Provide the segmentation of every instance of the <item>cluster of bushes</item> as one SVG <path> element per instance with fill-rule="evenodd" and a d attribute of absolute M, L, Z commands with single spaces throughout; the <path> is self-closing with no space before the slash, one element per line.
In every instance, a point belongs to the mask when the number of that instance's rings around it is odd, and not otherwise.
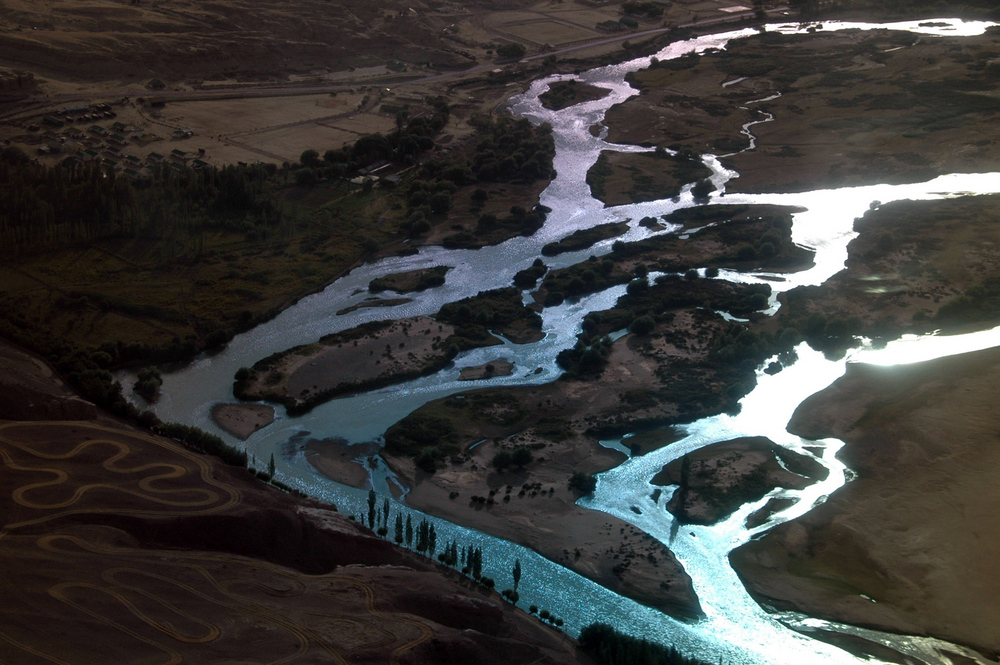
<path fill-rule="evenodd" d="M 587 261 L 548 273 L 543 284 L 545 306 L 556 306 L 568 297 L 578 297 L 644 277 L 648 274 L 648 268 L 640 264 L 630 273 L 618 269 L 618 264 L 648 255 L 656 256 L 684 242 L 672 234 L 658 236 L 634 243 L 614 242 L 611 253 L 602 259 L 593 256 Z M 700 231 L 700 236 L 709 237 L 732 249 L 709 260 L 708 276 L 718 275 L 718 266 L 735 265 L 767 255 L 767 265 L 779 266 L 802 262 L 808 259 L 810 252 L 795 245 L 790 238 L 790 219 L 788 215 L 776 214 L 746 219 L 737 219 Z M 680 215 L 676 213 L 666 218 L 671 223 L 704 224 L 724 220 L 746 212 L 747 207 L 735 207 L 731 212 L 711 210 L 717 206 L 705 208 L 688 208 Z M 652 267 L 665 272 L 683 272 L 685 265 L 672 261 L 660 261 Z M 756 306 L 740 308 L 743 312 L 759 310 L 763 306 L 757 301 Z M 644 289 L 637 281 L 631 288 L 634 292 Z M 762 224 L 767 228 L 762 234 L 759 230 Z"/>
<path fill-rule="evenodd" d="M 514 285 L 520 289 L 531 289 L 537 284 L 538 280 L 544 276 L 547 272 L 548 268 L 541 259 L 536 259 L 530 267 L 520 271 L 515 274 L 513 280 Z"/>
<path fill-rule="evenodd" d="M 538 98 L 547 109 L 560 110 L 583 101 L 602 98 L 607 94 L 607 90 L 586 84 L 582 84 L 575 80 L 553 82 L 547 91 Z"/>
<path fill-rule="evenodd" d="M 606 366 L 612 350 L 612 341 L 608 336 L 594 339 L 581 334 L 573 348 L 561 351 L 556 358 L 557 363 L 565 372 L 564 376 L 568 378 L 585 378 L 598 376 L 602 373 Z"/>
<path fill-rule="evenodd" d="M 492 460 L 492 465 L 501 472 L 510 466 L 514 466 L 521 468 L 527 465 L 534 459 L 531 450 L 524 446 L 519 446 L 512 451 L 501 449 L 494 456 Z"/>
<path fill-rule="evenodd" d="M 527 51 L 525 46 L 516 42 L 511 42 L 500 45 L 496 50 L 497 55 L 502 59 L 511 60 L 515 60 L 523 58 Z"/>
<path fill-rule="evenodd" d="M 488 390 L 454 395 L 417 410 L 390 427 L 384 435 L 387 452 L 394 455 L 414 457 L 418 467 L 432 474 L 448 457 L 460 453 L 459 446 L 463 436 L 456 424 L 464 422 L 481 422 L 493 426 L 508 427 L 524 419 L 526 411 L 518 398 L 506 391 Z"/>
<path fill-rule="evenodd" d="M 567 252 L 582 250 L 590 247 L 599 241 L 622 235 L 630 229 L 627 221 L 603 224 L 589 228 L 576 231 L 562 240 L 544 245 L 541 251 L 544 256 L 554 256 Z"/>
<path fill-rule="evenodd" d="M 385 447 L 387 452 L 394 455 L 404 455 L 416 457 L 419 467 L 431 473 L 435 470 L 437 461 L 442 458 L 457 451 L 458 434 L 451 419 L 418 410 L 391 426 L 385 433 Z"/>
<path fill-rule="evenodd" d="M 650 317 L 654 323 L 671 319 L 673 310 L 696 307 L 729 312 L 737 316 L 746 317 L 766 306 L 770 287 L 759 284 L 734 284 L 717 280 L 699 278 L 697 271 L 691 271 L 684 277 L 671 274 L 658 277 L 654 285 L 650 287 L 646 278 L 638 278 L 630 282 L 626 293 L 612 309 L 588 314 L 582 325 L 583 333 L 592 337 L 602 335 L 631 326 L 644 317 Z M 651 331 L 644 322 L 638 322 L 642 335 Z"/>
<path fill-rule="evenodd" d="M 151 430 L 158 434 L 179 441 L 197 452 L 217 456 L 229 465 L 247 467 L 247 453 L 227 444 L 219 437 L 205 432 L 197 428 L 177 423 L 160 423 L 153 426 Z"/>
<path fill-rule="evenodd" d="M 556 154 L 551 125 L 546 124 L 535 126 L 525 119 L 515 119 L 503 116 L 492 118 L 473 116 L 469 122 L 475 126 L 480 137 L 475 147 L 472 160 L 469 165 L 480 182 L 502 182 L 519 181 L 528 183 L 552 177 L 552 160 Z"/>
<path fill-rule="evenodd" d="M 189 252 L 198 252 L 198 235 L 209 229 L 223 228 L 245 234 L 250 240 L 268 237 L 284 228 L 285 215 L 266 182 L 277 171 L 274 165 L 229 166 L 179 171 L 161 165 L 148 180 L 133 181 L 99 165 L 86 165 L 73 161 L 53 168 L 36 164 L 17 148 L 5 148 L 0 155 L 0 197 L 5 203 L 0 209 L 0 252 L 47 249 L 107 238 L 136 238 L 158 240 L 170 237 Z"/>
<path fill-rule="evenodd" d="M 401 293 L 417 292 L 444 285 L 447 273 L 452 268 L 448 266 L 436 266 L 428 269 L 399 274 L 389 275 L 373 279 L 369 284 L 368 289 L 371 293 L 379 293 L 387 290 L 391 290 Z"/>
<path fill-rule="evenodd" d="M 730 323 L 713 341 L 712 358 L 717 362 L 728 365 L 735 364 L 755 368 L 765 359 L 773 355 L 788 351 L 803 340 L 802 334 L 796 328 L 781 328 L 773 335 L 763 331 L 754 331 L 739 323 Z"/>
<path fill-rule="evenodd" d="M 638 16 L 642 16 L 650 18 L 657 18 L 662 16 L 664 12 L 663 5 L 650 0 L 642 1 L 631 0 L 623 3 L 622 8 L 623 12 L 627 15 Z"/>
<path fill-rule="evenodd" d="M 578 639 L 582 649 L 600 665 L 710 665 L 705 661 L 683 656 L 676 649 L 626 635 L 618 631 L 608 624 L 594 623 L 583 628 Z"/>
<path fill-rule="evenodd" d="M 529 608 L 529 614 L 533 615 L 537 614 L 538 618 L 545 622 L 557 627 L 562 627 L 564 624 L 564 620 L 556 616 L 546 609 L 540 609 L 535 605 L 531 605 Z"/>
<path fill-rule="evenodd" d="M 568 482 L 568 489 L 580 492 L 584 494 L 590 494 L 596 489 L 597 479 L 594 475 L 576 471 L 574 471 Z"/>
<path fill-rule="evenodd" d="M 596 256 L 591 256 L 588 260 L 550 273 L 543 284 L 545 289 L 544 306 L 558 306 L 568 297 L 577 297 L 597 292 L 616 285 L 626 283 L 633 277 L 627 273 L 616 270 L 615 257 L 607 257 L 599 261 Z"/>
<path fill-rule="evenodd" d="M 512 328 L 541 330 L 542 320 L 538 313 L 531 310 L 524 306 L 520 291 L 516 288 L 508 287 L 483 292 L 471 297 L 445 304 L 435 316 L 436 320 L 456 326 L 456 333 L 446 340 L 448 344 L 456 344 L 461 350 L 478 347 L 493 340 L 489 330 L 502 334 Z"/>
<path fill-rule="evenodd" d="M 487 213 L 480 216 L 473 232 L 463 231 L 446 236 L 442 241 L 443 246 L 450 249 L 475 248 L 494 243 L 516 235 L 529 236 L 541 228 L 550 209 L 542 205 L 536 205 L 530 212 L 517 205 L 511 207 L 508 215 L 501 217 L 491 213 Z"/>
<path fill-rule="evenodd" d="M 137 381 L 135 382 L 133 390 L 138 394 L 151 403 L 155 401 L 159 389 L 162 384 L 162 378 L 159 369 L 154 366 L 141 369 L 137 374 Z"/>
<path fill-rule="evenodd" d="M 432 110 L 430 114 L 407 119 L 407 109 L 397 111 L 397 130 L 387 135 L 376 133 L 362 136 L 353 143 L 339 149 L 327 150 L 321 158 L 317 150 L 309 149 L 302 153 L 299 164 L 295 165 L 297 181 L 301 184 L 310 184 L 320 177 L 343 177 L 379 161 L 394 161 L 404 163 L 414 163 L 417 155 L 435 149 L 434 139 L 446 125 L 450 117 L 450 108 L 442 97 L 426 99 Z"/>

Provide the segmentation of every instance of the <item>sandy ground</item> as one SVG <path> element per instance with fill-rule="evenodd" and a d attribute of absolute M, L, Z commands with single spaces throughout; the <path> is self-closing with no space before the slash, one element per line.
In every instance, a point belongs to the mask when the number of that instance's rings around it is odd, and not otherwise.
<path fill-rule="evenodd" d="M 275 409 L 270 405 L 252 404 L 224 404 L 220 403 L 213 406 L 211 413 L 212 418 L 220 428 L 238 438 L 245 440 L 256 431 L 271 424 L 274 420 Z"/>
<path fill-rule="evenodd" d="M 810 438 L 837 436 L 848 444 L 840 455 L 858 477 L 833 494 L 824 505 L 734 552 L 730 558 L 754 595 L 773 605 L 846 622 L 910 634 L 927 634 L 978 648 L 995 655 L 1000 649 L 997 629 L 1000 619 L 1000 498 L 995 471 L 1000 465 L 1000 448 L 995 444 L 1000 418 L 994 399 L 1000 383 L 1000 350 L 995 349 L 908 366 L 883 368 L 850 364 L 847 375 L 798 407 L 789 430 Z"/>
<path fill-rule="evenodd" d="M 286 354 L 277 365 L 253 378 L 249 387 L 251 393 L 277 395 L 297 400 L 343 385 L 351 385 L 380 380 L 390 381 L 393 376 L 418 371 L 428 363 L 445 357 L 438 345 L 455 331 L 452 326 L 438 323 L 427 317 L 397 320 L 373 334 L 367 334 L 354 339 L 346 339 L 342 333 L 325 342 L 320 342 Z M 269 377 L 276 371 L 281 377 L 277 383 L 269 384 Z"/>
<path fill-rule="evenodd" d="M 743 504 L 757 500 L 777 487 L 800 489 L 827 476 L 826 469 L 816 461 L 802 455 L 781 449 L 765 437 L 749 437 L 713 444 L 667 464 L 650 482 L 656 485 L 678 485 L 666 508 L 683 523 L 713 524 L 727 517 Z"/>
<path fill-rule="evenodd" d="M 678 616 L 691 617 L 700 611 L 687 575 L 666 548 L 615 519 L 574 505 L 577 495 L 566 486 L 572 472 L 595 473 L 618 465 L 623 455 L 602 447 L 592 438 L 576 434 L 593 425 L 617 422 L 625 411 L 630 418 L 666 418 L 676 413 L 674 403 L 629 404 L 629 392 L 660 385 L 656 370 L 676 359 L 688 360 L 708 351 L 695 345 L 680 348 L 655 335 L 641 342 L 629 335 L 614 344 L 610 363 L 599 381 L 563 381 L 505 391 L 516 398 L 525 415 L 515 422 L 498 425 L 488 419 L 466 423 L 462 434 L 465 453 L 431 476 L 416 468 L 411 458 L 385 456 L 391 467 L 411 490 L 406 501 L 412 506 L 486 532 L 522 543 L 615 591 Z M 496 472 L 490 462 L 500 448 L 509 450 L 522 445 L 532 448 L 535 460 L 524 468 Z M 684 310 L 657 330 L 665 336 L 674 330 L 690 336 L 699 323 Z M 635 441 L 640 453 L 671 443 L 676 437 L 671 428 Z M 489 498 L 493 490 L 493 505 L 471 500 L 475 496 Z"/>
<path fill-rule="evenodd" d="M 381 451 L 377 444 L 349 444 L 339 439 L 326 439 L 324 440 L 310 440 L 305 444 L 306 456 L 309 462 L 326 476 L 353 487 L 370 488 L 369 471 L 364 465 Z"/>
<path fill-rule="evenodd" d="M 500 446 L 490 440 L 473 448 L 470 462 L 440 470 L 432 476 L 415 468 L 411 459 L 387 458 L 392 468 L 411 491 L 407 496 L 408 505 L 482 531 L 518 542 L 612 590 L 676 616 L 693 617 L 700 610 L 688 577 L 671 553 L 658 542 L 624 522 L 600 512 L 586 510 L 575 505 L 578 494 L 569 490 L 566 483 L 573 471 L 595 472 L 618 465 L 622 454 L 598 447 L 589 439 L 579 438 L 556 445 L 549 444 L 534 453 L 539 460 L 522 469 L 495 470 L 489 463 Z M 519 438 L 517 443 L 529 445 L 542 442 L 529 434 Z M 476 496 L 483 497 L 487 502 L 472 499 Z"/>

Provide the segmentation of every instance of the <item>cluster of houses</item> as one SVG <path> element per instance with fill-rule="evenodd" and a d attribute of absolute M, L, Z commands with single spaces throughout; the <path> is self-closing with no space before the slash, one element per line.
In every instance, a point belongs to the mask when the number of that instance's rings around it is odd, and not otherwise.
<path fill-rule="evenodd" d="M 154 134 L 120 122 L 115 122 L 110 127 L 94 124 L 86 128 L 59 126 L 45 121 L 52 116 L 47 116 L 42 122 L 52 128 L 44 130 L 44 142 L 36 151 L 41 155 L 67 155 L 63 163 L 99 163 L 120 173 L 129 178 L 138 180 L 150 177 L 154 168 L 162 164 L 179 172 L 189 168 L 196 170 L 207 168 L 209 164 L 202 159 L 206 155 L 203 148 L 195 152 L 175 149 L 166 155 L 151 152 L 142 157 L 127 153 L 125 149 L 131 145 L 142 146 L 162 139 Z M 193 136 L 192 130 L 176 130 L 173 138 L 181 139 Z M 74 107 L 61 109 L 60 113 L 72 113 Z"/>

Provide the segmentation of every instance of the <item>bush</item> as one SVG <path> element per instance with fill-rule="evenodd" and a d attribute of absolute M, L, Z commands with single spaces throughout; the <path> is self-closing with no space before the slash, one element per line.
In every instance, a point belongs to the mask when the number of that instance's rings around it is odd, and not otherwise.
<path fill-rule="evenodd" d="M 578 491 L 584 494 L 591 494 L 596 488 L 597 480 L 595 476 L 577 471 L 574 471 L 568 482 L 568 486 L 570 490 Z"/>
<path fill-rule="evenodd" d="M 499 450 L 494 456 L 492 460 L 492 464 L 496 469 L 502 470 L 511 464 L 512 460 L 512 456 L 510 452 L 506 450 Z"/>
<path fill-rule="evenodd" d="M 533 456 L 531 452 L 528 448 L 522 446 L 515 449 L 511 455 L 511 462 L 518 467 L 522 467 L 528 464 L 533 460 Z"/>
<path fill-rule="evenodd" d="M 147 367 L 140 370 L 137 375 L 137 380 L 134 386 L 133 390 L 149 402 L 153 402 L 156 400 L 158 391 L 163 382 L 158 368 L 154 367 Z"/>
<path fill-rule="evenodd" d="M 701 202 L 707 202 L 710 194 L 716 189 L 714 184 L 710 180 L 706 178 L 695 184 L 691 191 L 692 194 L 695 200 Z"/>
<path fill-rule="evenodd" d="M 635 319 L 631 324 L 629 328 L 630 332 L 636 335 L 646 335 L 653 331 L 655 327 L 655 322 L 651 315 L 645 315 Z"/>
<path fill-rule="evenodd" d="M 519 59 L 524 57 L 527 51 L 525 46 L 519 43 L 508 43 L 497 48 L 496 52 L 501 58 L 508 59 Z"/>

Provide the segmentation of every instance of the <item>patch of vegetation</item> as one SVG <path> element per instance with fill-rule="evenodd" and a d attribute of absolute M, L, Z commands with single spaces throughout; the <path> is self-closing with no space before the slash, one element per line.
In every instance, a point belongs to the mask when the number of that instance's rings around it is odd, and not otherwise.
<path fill-rule="evenodd" d="M 446 236 L 442 242 L 445 247 L 451 249 L 460 249 L 465 248 L 472 249 L 499 242 L 517 236 L 530 236 L 540 229 L 544 223 L 548 209 L 540 205 L 536 205 L 530 212 L 519 206 L 513 206 L 507 216 L 499 217 L 492 213 L 487 213 L 480 216 L 473 232 L 464 231 Z"/>
<path fill-rule="evenodd" d="M 204 432 L 198 428 L 176 423 L 157 423 L 151 427 L 155 433 L 178 441 L 197 452 L 216 456 L 231 466 L 247 467 L 247 452 L 228 445 L 220 437 Z"/>
<path fill-rule="evenodd" d="M 541 251 L 544 256 L 554 256 L 563 253 L 582 250 L 588 248 L 602 240 L 619 236 L 628 232 L 629 226 L 627 221 L 599 225 L 591 228 L 578 230 L 559 241 L 544 245 Z"/>
<path fill-rule="evenodd" d="M 561 351 L 557 356 L 557 363 L 565 372 L 564 376 L 568 378 L 581 379 L 600 375 L 605 368 L 611 355 L 612 343 L 610 338 L 587 339 L 581 336 L 573 348 Z"/>
<path fill-rule="evenodd" d="M 701 206 L 678 211 L 664 218 L 669 222 L 693 226 L 715 224 L 684 240 L 675 234 L 664 234 L 633 243 L 614 242 L 610 254 L 547 273 L 542 285 L 544 304 L 549 307 L 559 304 L 564 298 L 581 296 L 625 283 L 651 270 L 682 273 L 694 266 L 713 268 L 745 268 L 749 266 L 788 267 L 801 265 L 809 260 L 812 253 L 795 245 L 791 240 L 791 218 L 786 209 L 769 207 L 727 206 Z"/>
<path fill-rule="evenodd" d="M 280 385 L 285 377 L 277 369 L 288 356 L 308 356 L 321 351 L 323 347 L 335 346 L 377 334 L 381 331 L 396 324 L 395 320 L 367 322 L 354 328 L 324 336 L 315 344 L 300 345 L 268 356 L 258 361 L 250 368 L 242 368 L 235 374 L 233 392 L 238 399 L 251 401 L 264 400 L 283 404 L 289 414 L 296 415 L 306 413 L 316 406 L 337 397 L 368 391 L 430 375 L 444 368 L 458 352 L 453 336 L 433 345 L 441 350 L 438 354 L 427 357 L 421 366 L 403 371 L 386 372 L 370 379 L 342 382 L 333 386 L 300 395 L 289 395 L 286 387 Z M 479 345 L 492 342 L 492 338 L 482 340 Z"/>
<path fill-rule="evenodd" d="M 515 466 L 521 468 L 531 463 L 533 456 L 530 449 L 524 446 L 520 446 L 511 451 L 504 449 L 499 450 L 494 456 L 491 462 L 494 467 L 500 471 L 504 470 L 510 466 Z"/>
<path fill-rule="evenodd" d="M 599 199 L 607 205 L 618 205 L 669 198 L 679 195 L 683 186 L 710 176 L 712 172 L 701 161 L 698 155 L 686 147 L 674 146 L 677 154 L 672 156 L 662 148 L 653 153 L 615 153 L 603 150 L 594 166 L 588 171 L 587 182 L 594 197 Z"/>
<path fill-rule="evenodd" d="M 649 18 L 657 18 L 662 16 L 664 12 L 663 5 L 650 0 L 644 1 L 639 1 L 631 0 L 622 4 L 622 10 L 626 15 L 641 16 Z"/>
<path fill-rule="evenodd" d="M 525 46 L 516 42 L 510 42 L 499 46 L 496 50 L 498 56 L 503 59 L 510 60 L 517 60 L 524 57 L 527 51 Z"/>
<path fill-rule="evenodd" d="M 159 389 L 162 384 L 162 378 L 159 369 L 155 367 L 147 367 L 140 370 L 137 374 L 137 380 L 133 388 L 135 392 L 151 403 L 156 400 Z"/>
<path fill-rule="evenodd" d="M 581 648 L 600 665 L 709 665 L 707 661 L 681 655 L 676 649 L 633 637 L 620 632 L 609 625 L 601 623 L 593 623 L 583 628 L 580 634 L 579 641 Z"/>
<path fill-rule="evenodd" d="M 541 259 L 536 259 L 530 267 L 520 271 L 514 275 L 513 282 L 516 287 L 522 289 L 529 289 L 534 287 L 537 283 L 547 272 L 548 268 Z"/>
<path fill-rule="evenodd" d="M 548 91 L 540 95 L 539 99 L 546 108 L 553 110 L 560 110 L 579 103 L 603 98 L 608 94 L 607 90 L 573 80 L 559 81 L 551 84 Z"/>
<path fill-rule="evenodd" d="M 421 469 L 431 473 L 442 465 L 449 456 L 458 455 L 463 452 L 462 447 L 476 442 L 479 432 L 485 429 L 499 434 L 519 423 L 529 414 L 517 397 L 507 392 L 496 390 L 485 390 L 454 395 L 425 405 L 389 428 L 385 434 L 386 450 L 389 454 L 413 457 Z M 531 462 L 519 452 L 517 459 L 525 464 Z M 505 458 L 504 464 L 516 464 L 513 458 Z"/>
<path fill-rule="evenodd" d="M 393 274 L 377 278 L 370 282 L 368 288 L 370 292 L 375 293 L 391 290 L 400 293 L 417 292 L 444 285 L 447 272 L 451 270 L 451 266 L 436 266 L 431 268 Z"/>
<path fill-rule="evenodd" d="M 637 319 L 648 316 L 655 321 L 665 320 L 675 310 L 697 307 L 727 312 L 742 318 L 747 318 L 754 312 L 766 306 L 770 287 L 759 284 L 734 284 L 723 281 L 697 278 L 687 279 L 672 275 L 657 278 L 655 285 L 649 286 L 645 279 L 637 279 L 630 283 L 630 288 L 612 309 L 588 314 L 582 326 L 584 333 L 594 336 L 602 336 L 626 327 Z"/>
<path fill-rule="evenodd" d="M 568 481 L 568 489 L 579 492 L 583 494 L 590 494 L 596 489 L 597 481 L 596 477 L 591 474 L 586 474 L 575 470 Z"/>
<path fill-rule="evenodd" d="M 455 344 L 461 350 L 483 345 L 483 340 L 494 340 L 490 334 L 491 330 L 514 340 L 541 334 L 542 319 L 537 313 L 524 306 L 520 291 L 516 288 L 507 288 L 481 292 L 475 296 L 444 305 L 435 317 L 440 321 L 456 326 L 456 333 L 447 340 L 447 344 Z"/>

